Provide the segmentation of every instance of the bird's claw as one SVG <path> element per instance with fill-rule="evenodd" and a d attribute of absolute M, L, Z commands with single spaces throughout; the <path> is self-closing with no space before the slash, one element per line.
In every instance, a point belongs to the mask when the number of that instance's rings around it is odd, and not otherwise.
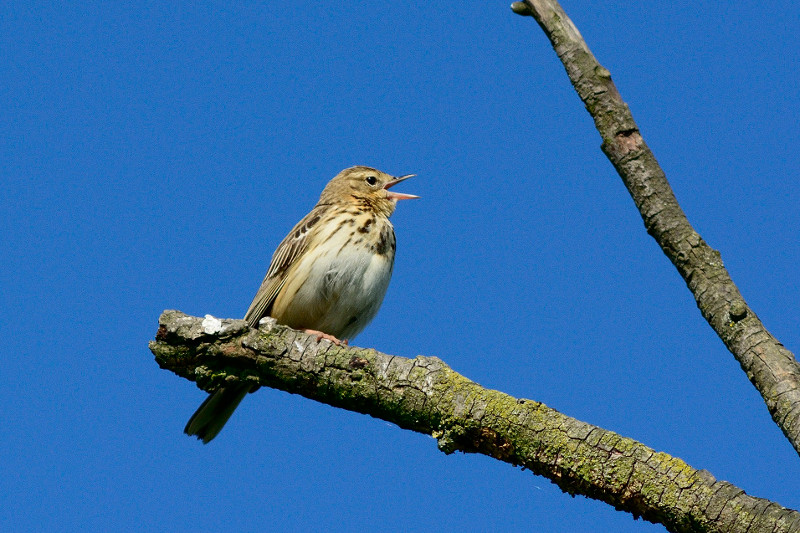
<path fill-rule="evenodd" d="M 317 330 L 309 329 L 305 329 L 304 332 L 309 335 L 315 335 L 318 343 L 323 339 L 327 340 L 333 343 L 338 346 L 344 345 L 348 345 L 348 339 L 341 340 L 332 335 Z"/>

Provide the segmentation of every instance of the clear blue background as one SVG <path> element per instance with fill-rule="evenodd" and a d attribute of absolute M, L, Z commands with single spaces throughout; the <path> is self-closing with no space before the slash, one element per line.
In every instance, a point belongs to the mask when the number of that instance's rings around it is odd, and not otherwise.
<path fill-rule="evenodd" d="M 430 437 L 399 430 L 391 424 L 264 388 L 247 399 L 218 439 L 206 447 L 182 434 L 183 425 L 205 395 L 191 383 L 158 368 L 147 348 L 162 309 L 175 308 L 191 314 L 241 318 L 259 284 L 275 245 L 315 202 L 324 184 L 343 167 L 365 163 L 395 174 L 418 173 L 400 189 L 424 198 L 401 204 L 393 219 L 399 243 L 394 277 L 380 314 L 354 343 L 402 356 L 435 355 L 482 385 L 534 400 L 677 456 L 758 496 L 800 509 L 800 460 L 770 418 L 762 400 L 699 313 L 684 283 L 647 233 L 622 184 L 599 149 L 600 139 L 542 32 L 532 19 L 512 15 L 507 1 L 470 3 L 332 2 L 239 4 L 220 3 L 5 3 L 0 9 L 0 212 L 2 335 L 0 530 L 253 531 L 257 530 L 404 531 L 534 530 L 559 532 L 664 530 L 582 497 L 570 498 L 545 479 L 478 455 L 443 455 Z M 691 221 L 722 258 L 751 306 L 789 350 L 800 350 L 798 213 L 800 12 L 795 2 L 695 2 L 690 9 L 664 2 L 568 2 L 564 5 L 602 64 L 609 68 Z"/>

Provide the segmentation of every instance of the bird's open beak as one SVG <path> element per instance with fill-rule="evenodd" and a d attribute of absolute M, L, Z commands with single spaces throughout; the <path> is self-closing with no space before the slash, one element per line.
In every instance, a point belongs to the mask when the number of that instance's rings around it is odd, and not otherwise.
<path fill-rule="evenodd" d="M 391 200 L 396 200 L 415 199 L 419 198 L 419 196 L 408 194 L 393 192 L 389 192 L 388 189 L 401 182 L 405 180 L 415 176 L 415 174 L 410 174 L 408 175 L 400 176 L 386 183 L 383 188 L 387 190 L 387 198 Z"/>

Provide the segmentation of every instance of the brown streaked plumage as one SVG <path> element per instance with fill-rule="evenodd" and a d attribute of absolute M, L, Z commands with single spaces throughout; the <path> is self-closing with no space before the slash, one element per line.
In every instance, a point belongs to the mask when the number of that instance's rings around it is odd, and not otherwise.
<path fill-rule="evenodd" d="M 393 226 L 389 220 L 398 200 L 418 198 L 413 195 L 392 192 L 390 188 L 413 175 L 394 177 L 370 167 L 358 166 L 343 170 L 327 184 L 314 208 L 293 228 L 276 249 L 266 275 L 245 316 L 251 327 L 256 327 L 262 317 L 273 317 L 280 323 L 329 340 L 338 344 L 354 337 L 374 318 L 383 300 L 392 272 L 396 244 Z M 196 436 L 206 444 L 217 435 L 246 394 L 250 391 L 250 385 L 228 385 L 211 394 L 197 410 L 186 425 L 185 433 Z"/>

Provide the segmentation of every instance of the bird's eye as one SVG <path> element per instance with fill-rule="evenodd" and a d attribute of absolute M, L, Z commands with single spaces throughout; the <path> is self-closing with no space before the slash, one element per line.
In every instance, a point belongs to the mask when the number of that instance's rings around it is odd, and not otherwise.
<path fill-rule="evenodd" d="M 371 186 L 374 186 L 377 182 L 377 178 L 374 176 L 369 176 L 366 178 L 366 182 Z"/>

